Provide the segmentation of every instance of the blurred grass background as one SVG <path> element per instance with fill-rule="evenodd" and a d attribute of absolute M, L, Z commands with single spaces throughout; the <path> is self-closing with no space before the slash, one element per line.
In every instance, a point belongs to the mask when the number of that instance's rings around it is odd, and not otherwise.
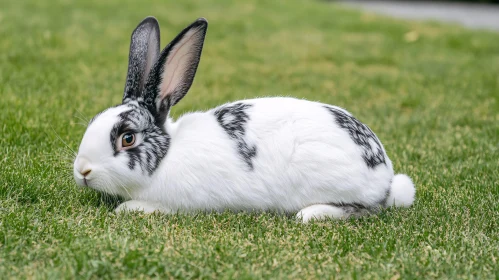
<path fill-rule="evenodd" d="M 116 1 L 25 0 L 1 2 L 0 17 L 0 276 L 7 278 L 298 278 L 498 278 L 499 150 L 499 33 L 471 31 L 452 25 L 400 21 L 346 9 L 334 3 L 318 1 Z M 190 92 L 172 112 L 174 118 L 189 111 L 207 109 L 228 101 L 263 96 L 295 96 L 345 107 L 375 131 L 384 144 L 397 172 L 410 174 L 417 186 L 417 203 L 409 210 L 391 209 L 378 215 L 350 221 L 333 221 L 302 225 L 280 215 L 235 213 L 163 216 L 134 214 L 116 217 L 104 198 L 89 190 L 78 189 L 72 180 L 71 157 L 65 144 L 76 151 L 88 119 L 101 110 L 120 102 L 125 80 L 130 34 L 139 21 L 150 14 L 157 17 L 161 25 L 162 46 L 166 45 L 180 30 L 200 16 L 209 19 L 209 29 L 198 73 Z"/>

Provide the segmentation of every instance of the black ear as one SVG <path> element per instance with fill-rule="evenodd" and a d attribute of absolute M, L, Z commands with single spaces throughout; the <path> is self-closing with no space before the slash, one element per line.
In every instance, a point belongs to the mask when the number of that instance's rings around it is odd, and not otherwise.
<path fill-rule="evenodd" d="M 123 99 L 123 103 L 136 99 L 141 95 L 151 68 L 156 61 L 159 55 L 160 45 L 160 34 L 158 21 L 153 17 L 147 17 L 136 27 L 131 36 L 131 40 L 129 58 L 128 71 Z"/>
<path fill-rule="evenodd" d="M 192 84 L 199 62 L 208 25 L 206 19 L 200 18 L 183 30 L 161 53 L 148 78 L 144 96 L 144 100 L 148 108 L 155 117 L 157 125 L 162 125 L 167 117 L 170 107 L 176 104 L 185 96 Z"/>

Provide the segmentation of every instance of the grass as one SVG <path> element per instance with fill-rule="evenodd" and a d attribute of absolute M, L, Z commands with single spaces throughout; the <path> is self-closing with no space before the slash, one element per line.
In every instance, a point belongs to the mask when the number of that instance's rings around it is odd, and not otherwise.
<path fill-rule="evenodd" d="M 249 0 L 235 4 L 230 1 L 106 1 L 28 0 L 24 1 L 2 1 L 0 20 L 0 278 L 220 278 L 224 279 L 275 278 L 315 279 L 320 278 L 453 278 L 499 279 L 499 77 L 499 34 L 468 30 L 452 25 L 400 21 L 354 11 L 324 1 L 265 1 Z M 290 218 L 268 213 L 233 213 L 165 216 L 136 214 L 115 216 L 111 204 L 91 190 L 77 188 L 71 177 L 71 158 L 63 141 L 73 150 L 77 149 L 87 120 L 99 111 L 120 102 L 125 79 L 130 34 L 137 23 L 147 15 L 155 15 L 161 23 L 163 47 L 179 30 L 201 15 L 210 21 L 206 44 L 197 77 L 189 94 L 173 111 L 174 118 L 188 111 L 206 109 L 230 100 L 275 95 L 283 95 L 316 100 L 345 107 L 373 129 L 383 142 L 397 172 L 410 174 L 417 186 L 417 201 L 411 209 L 389 209 L 378 215 L 354 220 L 319 222 L 307 225 L 297 224 Z"/>

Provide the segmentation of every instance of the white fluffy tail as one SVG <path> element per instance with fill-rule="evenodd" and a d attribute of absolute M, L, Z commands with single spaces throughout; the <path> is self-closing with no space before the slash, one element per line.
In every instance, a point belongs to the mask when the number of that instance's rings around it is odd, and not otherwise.
<path fill-rule="evenodd" d="M 413 183 L 407 175 L 403 174 L 396 174 L 393 178 L 390 191 L 386 205 L 387 207 L 391 206 L 402 207 L 408 207 L 412 205 L 414 201 L 415 197 L 415 188 Z"/>

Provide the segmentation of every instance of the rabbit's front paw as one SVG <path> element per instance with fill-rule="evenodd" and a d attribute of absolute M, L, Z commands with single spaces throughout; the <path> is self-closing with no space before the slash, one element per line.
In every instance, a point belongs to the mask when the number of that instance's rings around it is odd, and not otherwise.
<path fill-rule="evenodd" d="M 134 200 L 130 200 L 123 203 L 118 206 L 115 210 L 116 213 L 127 212 L 132 212 L 136 211 L 137 212 L 151 213 L 155 212 L 168 213 L 172 212 L 166 209 L 159 204 L 150 202 Z"/>

